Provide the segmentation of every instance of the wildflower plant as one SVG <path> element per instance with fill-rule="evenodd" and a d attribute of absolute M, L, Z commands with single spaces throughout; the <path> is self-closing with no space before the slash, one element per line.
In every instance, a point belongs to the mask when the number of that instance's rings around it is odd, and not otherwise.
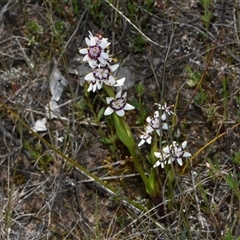
<path fill-rule="evenodd" d="M 170 131 L 171 127 L 169 123 L 170 117 L 174 114 L 170 107 L 165 102 L 162 104 L 155 103 L 157 109 L 152 116 L 148 116 L 146 119 L 146 124 L 142 133 L 140 135 L 138 140 L 134 138 L 131 129 L 125 119 L 125 115 L 126 111 L 130 111 L 136 108 L 127 102 L 127 92 L 123 93 L 121 88 L 124 84 L 125 78 L 118 79 L 111 74 L 120 66 L 117 64 L 111 65 L 113 58 L 109 52 L 109 48 L 110 43 L 108 39 L 99 34 L 94 35 L 89 31 L 89 37 L 85 39 L 87 47 L 79 50 L 80 53 L 85 55 L 82 60 L 88 64 L 92 71 L 84 77 L 88 85 L 87 91 L 94 93 L 103 90 L 108 95 L 104 101 L 107 105 L 104 111 L 103 115 L 113 119 L 116 132 L 118 138 L 128 149 L 134 162 L 136 169 L 140 175 L 145 186 L 147 192 L 153 200 L 158 198 L 162 199 L 162 191 L 161 180 L 159 176 L 159 171 L 164 168 L 168 178 L 169 192 L 168 197 L 173 198 L 173 193 L 174 171 L 172 166 L 176 162 L 181 166 L 184 164 L 183 159 L 191 156 L 190 152 L 186 152 L 187 140 L 180 144 L 175 141 L 170 142 L 165 136 L 167 136 L 167 131 Z M 147 144 L 151 148 L 150 152 L 146 157 L 149 166 L 147 168 L 143 163 L 145 158 L 141 155 L 141 148 Z"/>

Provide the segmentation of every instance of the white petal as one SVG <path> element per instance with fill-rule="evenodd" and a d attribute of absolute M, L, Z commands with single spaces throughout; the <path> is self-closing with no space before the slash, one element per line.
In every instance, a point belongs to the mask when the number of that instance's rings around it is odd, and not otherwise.
<path fill-rule="evenodd" d="M 114 72 L 119 66 L 119 64 L 115 64 L 111 66 L 109 66 L 111 72 Z"/>
<path fill-rule="evenodd" d="M 89 61 L 90 60 L 88 55 L 85 55 L 83 59 L 84 63 L 86 61 Z"/>
<path fill-rule="evenodd" d="M 95 92 L 97 88 L 97 84 L 92 84 L 93 86 L 93 90 L 91 91 Z"/>
<path fill-rule="evenodd" d="M 161 156 L 161 153 L 159 152 L 154 152 L 154 155 L 158 158 L 162 157 Z"/>
<path fill-rule="evenodd" d="M 102 87 L 102 81 L 98 81 L 96 82 L 97 88 L 99 91 Z"/>
<path fill-rule="evenodd" d="M 187 141 L 184 141 L 181 145 L 183 149 L 185 149 L 187 145 Z"/>
<path fill-rule="evenodd" d="M 95 60 L 89 59 L 89 58 L 87 54 L 86 56 L 88 57 L 88 61 L 89 65 L 93 70 L 97 65 L 97 61 Z M 83 60 L 84 62 L 84 59 Z"/>
<path fill-rule="evenodd" d="M 82 48 L 84 49 L 81 49 L 80 48 L 79 53 L 84 54 L 88 54 L 88 49 L 86 48 Z"/>
<path fill-rule="evenodd" d="M 192 154 L 188 152 L 184 152 L 183 157 L 191 157 L 192 155 Z"/>
<path fill-rule="evenodd" d="M 161 117 L 161 120 L 163 121 L 167 120 L 165 119 L 167 118 L 165 113 L 163 113 Z"/>
<path fill-rule="evenodd" d="M 125 92 L 122 97 L 126 99 L 127 97 L 127 92 Z"/>
<path fill-rule="evenodd" d="M 117 91 L 116 98 L 120 98 L 121 96 L 121 91 L 119 91 L 118 93 Z"/>
<path fill-rule="evenodd" d="M 147 143 L 150 144 L 151 144 L 152 140 L 152 137 L 150 135 L 146 140 Z"/>
<path fill-rule="evenodd" d="M 109 59 L 109 55 L 105 52 L 101 52 L 100 57 L 104 59 L 104 60 L 108 60 Z"/>
<path fill-rule="evenodd" d="M 172 164 L 170 163 L 174 162 L 175 159 L 171 157 L 169 156 L 171 155 L 166 155 L 165 159 L 166 158 L 170 158 L 168 160 L 168 164 Z"/>
<path fill-rule="evenodd" d="M 154 117 L 157 118 L 159 117 L 159 111 L 155 111 L 154 113 Z"/>
<path fill-rule="evenodd" d="M 149 123 L 151 122 L 152 118 L 151 117 L 147 117 L 146 121 Z"/>
<path fill-rule="evenodd" d="M 180 166 L 182 166 L 183 165 L 182 158 L 177 158 L 177 161 Z"/>
<path fill-rule="evenodd" d="M 96 80 L 95 79 L 93 73 L 88 73 L 85 77 L 84 79 L 88 81 Z"/>
<path fill-rule="evenodd" d="M 161 136 L 161 132 L 160 129 L 157 129 L 156 131 L 159 136 Z"/>
<path fill-rule="evenodd" d="M 126 104 L 124 108 L 124 110 L 131 110 L 135 109 L 135 107 L 127 103 Z"/>
<path fill-rule="evenodd" d="M 90 39 L 86 38 L 85 39 L 87 45 L 90 46 L 95 46 L 96 45 L 96 41 L 94 37 L 90 36 Z"/>
<path fill-rule="evenodd" d="M 145 142 L 145 140 L 143 139 L 138 143 L 138 147 L 142 146 Z"/>
<path fill-rule="evenodd" d="M 85 41 L 88 46 L 90 46 L 90 41 L 86 36 Z M 91 37 L 90 38 L 91 40 Z"/>
<path fill-rule="evenodd" d="M 145 132 L 147 133 L 151 133 L 155 130 L 149 125 L 148 124 L 145 128 Z"/>
<path fill-rule="evenodd" d="M 106 97 L 106 100 L 109 105 L 111 101 L 115 99 L 112 97 Z"/>
<path fill-rule="evenodd" d="M 153 168 L 155 168 L 159 166 L 161 164 L 162 169 L 163 167 L 162 162 L 158 161 L 153 165 Z"/>
<path fill-rule="evenodd" d="M 125 78 L 120 78 L 122 79 L 117 80 L 115 85 L 113 86 L 123 86 L 125 81 Z"/>
<path fill-rule="evenodd" d="M 170 154 L 170 149 L 167 145 L 167 147 L 163 148 L 163 152 L 169 154 Z"/>
<path fill-rule="evenodd" d="M 116 82 L 115 81 L 114 77 L 110 75 L 108 81 L 105 81 L 106 84 L 111 86 L 115 85 Z"/>
<path fill-rule="evenodd" d="M 162 129 L 166 129 L 165 130 L 169 129 L 168 125 L 169 124 L 165 123 L 162 125 Z"/>
<path fill-rule="evenodd" d="M 91 31 L 87 31 L 89 32 L 89 37 L 93 37 L 93 33 L 92 35 Z"/>
<path fill-rule="evenodd" d="M 95 92 L 93 88 L 93 84 L 91 83 L 89 86 L 87 91 L 89 92 L 93 90 L 93 92 Z"/>
<path fill-rule="evenodd" d="M 107 116 L 113 113 L 115 111 L 110 107 L 109 107 L 105 110 L 104 115 Z"/>
<path fill-rule="evenodd" d="M 117 109 L 116 113 L 118 116 L 123 117 L 125 115 L 125 111 L 122 109 L 118 110 Z"/>
<path fill-rule="evenodd" d="M 104 65 L 107 63 L 106 59 L 105 59 L 100 56 L 98 59 L 101 64 Z"/>
<path fill-rule="evenodd" d="M 107 48 L 110 44 L 107 40 L 108 39 L 102 39 L 101 43 L 98 45 L 103 49 Z"/>

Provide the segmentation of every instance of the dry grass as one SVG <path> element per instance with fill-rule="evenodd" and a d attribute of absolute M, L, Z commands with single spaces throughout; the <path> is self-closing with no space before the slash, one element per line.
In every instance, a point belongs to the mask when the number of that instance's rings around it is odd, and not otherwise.
<path fill-rule="evenodd" d="M 0 39 L 0 87 L 1 91 L 0 108 L 0 135 L 1 139 L 0 152 L 0 208 L 0 239 L 122 239 L 222 239 L 226 240 L 239 239 L 240 233 L 238 228 L 240 221 L 239 164 L 240 135 L 239 126 L 240 87 L 239 72 L 239 13 L 237 5 L 234 1 L 216 1 L 207 8 L 212 14 L 210 25 L 203 21 L 204 10 L 199 1 L 155 1 L 160 5 L 148 4 L 154 1 L 110 1 L 118 12 L 106 2 L 78 1 L 12 1 L 4 2 L 0 9 L 1 32 Z M 158 208 L 149 201 L 140 178 L 136 176 L 132 161 L 125 149 L 118 142 L 117 149 L 102 143 L 99 139 L 108 134 L 107 124 L 93 122 L 94 116 L 102 107 L 97 98 L 91 95 L 84 99 L 83 78 L 89 69 L 81 63 L 78 48 L 84 46 L 84 39 L 89 29 L 94 33 L 101 32 L 112 41 L 112 53 L 122 61 L 129 87 L 141 81 L 146 91 L 142 99 L 150 112 L 153 103 L 162 99 L 162 92 L 167 102 L 175 105 L 178 126 L 174 134 L 180 139 L 188 139 L 189 149 L 194 156 L 182 175 L 183 169 L 176 169 L 176 184 L 173 209 L 171 214 L 174 220 L 165 226 L 156 214 Z M 60 102 L 62 119 L 48 120 L 47 131 L 40 133 L 40 138 L 27 130 L 22 122 L 32 127 L 36 119 L 42 119 L 45 115 L 44 108 L 51 97 L 49 89 L 49 81 L 54 66 L 58 68 L 70 84 L 64 89 Z M 67 160 L 68 157 L 119 191 L 113 194 L 86 177 L 76 166 Z M 144 206 L 148 206 L 148 212 L 140 211 L 125 196 Z M 135 97 L 136 93 L 133 88 L 128 88 L 129 96 Z M 136 139 L 143 126 L 135 126 Z M 58 149 L 63 155 L 58 154 L 53 148 Z M 52 60 L 54 56 L 56 60 L 55 66 Z M 200 79 L 201 83 L 196 91 Z M 45 144 L 42 138 L 50 145 Z"/>

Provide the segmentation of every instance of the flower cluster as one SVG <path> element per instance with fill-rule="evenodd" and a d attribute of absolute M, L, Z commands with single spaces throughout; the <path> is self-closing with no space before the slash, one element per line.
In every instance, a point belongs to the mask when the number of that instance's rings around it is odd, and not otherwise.
<path fill-rule="evenodd" d="M 109 86 L 114 88 L 124 86 L 125 78 L 117 79 L 112 75 L 120 65 L 118 64 L 111 65 L 112 59 L 111 55 L 109 53 L 109 44 L 108 39 L 103 37 L 99 34 L 94 35 L 89 31 L 89 37 L 85 39 L 87 47 L 79 50 L 80 54 L 85 54 L 83 61 L 88 62 L 89 66 L 91 67 L 92 71 L 86 75 L 84 79 L 89 83 L 88 92 L 95 92 L 103 88 L 103 86 L 108 93 Z M 169 130 L 168 118 L 173 114 L 170 107 L 165 103 L 163 104 L 157 104 L 158 110 L 154 112 L 153 116 L 146 117 L 146 122 L 145 131 L 140 136 L 141 141 L 137 144 L 140 148 L 144 143 L 151 144 L 152 142 L 154 132 L 161 137 L 163 130 Z M 185 149 L 187 145 L 187 141 L 184 141 L 181 145 L 174 141 L 171 144 L 163 147 L 160 152 L 155 152 L 154 154 L 158 159 L 153 166 L 154 168 L 160 166 L 163 168 L 166 164 L 170 164 L 176 160 L 181 167 L 183 164 L 182 158 L 192 156 Z M 109 94 L 110 96 L 106 98 L 107 105 L 109 105 L 104 112 L 105 117 L 115 112 L 118 117 L 122 117 L 125 115 L 125 111 L 134 109 L 134 106 L 127 103 L 127 93 L 122 94 L 121 87 L 114 98 L 114 92 Z"/>
<path fill-rule="evenodd" d="M 165 102 L 164 105 L 159 104 L 155 103 L 155 105 L 157 105 L 159 109 L 156 111 L 154 113 L 153 117 L 148 116 L 146 120 L 147 124 L 145 130 L 140 137 L 141 140 L 138 145 L 139 147 L 143 145 L 146 141 L 149 144 L 151 144 L 152 140 L 152 134 L 155 130 L 160 137 L 162 130 L 167 130 L 169 127 L 167 121 L 168 116 L 172 115 L 173 113 L 168 106 L 167 106 Z M 160 115 L 161 113 L 161 117 Z"/>
<path fill-rule="evenodd" d="M 138 147 L 142 146 L 145 142 L 149 144 L 153 143 L 152 142 L 152 135 L 155 130 L 159 137 L 162 133 L 162 130 L 166 130 L 170 128 L 167 122 L 169 116 L 173 114 L 175 114 L 171 111 L 171 107 L 168 107 L 166 103 L 163 104 L 163 105 L 155 103 L 158 107 L 158 111 L 155 111 L 153 117 L 147 117 L 146 121 L 147 123 L 145 130 L 140 136 L 141 141 L 139 142 Z M 190 157 L 191 155 L 189 152 L 185 151 L 185 149 L 187 145 L 187 141 L 185 141 L 180 145 L 175 141 L 170 145 L 165 146 L 167 147 L 163 147 L 162 151 L 159 152 L 155 152 L 154 155 L 158 158 L 157 162 L 153 165 L 154 168 L 159 166 L 161 165 L 162 169 L 166 164 L 170 164 L 176 160 L 181 167 L 183 165 L 182 158 L 185 157 Z"/>
<path fill-rule="evenodd" d="M 111 74 L 120 66 L 117 64 L 111 65 L 112 59 L 107 50 L 110 44 L 107 38 L 103 38 L 99 33 L 94 36 L 89 31 L 89 38 L 84 39 L 86 40 L 87 48 L 80 49 L 79 52 L 82 54 L 86 54 L 82 60 L 88 63 L 92 70 L 92 72 L 86 75 L 85 78 L 86 81 L 89 82 L 89 86 L 88 91 L 92 91 L 94 92 L 101 89 L 103 84 L 104 84 L 116 87 L 124 85 L 125 78 L 117 80 Z"/>
<path fill-rule="evenodd" d="M 112 73 L 120 66 L 117 64 L 111 65 L 112 59 L 108 51 L 109 43 L 107 38 L 102 37 L 99 33 L 94 36 L 89 30 L 89 38 L 85 38 L 86 44 L 87 44 L 87 48 L 80 49 L 79 51 L 81 54 L 85 54 L 83 61 L 88 62 L 89 66 L 91 67 L 92 71 L 86 75 L 84 79 L 89 83 L 88 92 L 94 92 L 103 88 L 103 84 L 113 87 L 120 87 L 124 85 L 125 79 L 126 78 L 122 78 L 117 80 L 113 77 Z M 125 115 L 125 110 L 131 110 L 135 108 L 126 102 L 126 93 L 121 96 L 121 90 L 116 95 L 115 99 L 112 97 L 108 97 L 106 100 L 109 105 L 109 107 L 105 110 L 104 115 L 109 115 L 114 112 L 121 117 Z"/>

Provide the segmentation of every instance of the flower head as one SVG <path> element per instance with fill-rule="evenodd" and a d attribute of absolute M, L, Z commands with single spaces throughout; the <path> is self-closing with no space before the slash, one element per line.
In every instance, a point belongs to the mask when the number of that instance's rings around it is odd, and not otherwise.
<path fill-rule="evenodd" d="M 159 117 L 159 111 L 155 111 L 153 117 L 147 117 L 147 119 L 146 120 L 149 125 L 150 128 L 149 129 L 150 131 L 154 131 L 155 130 L 160 137 L 161 129 L 168 129 L 168 125 L 165 121 L 164 123 L 165 118 L 163 116 Z"/>
<path fill-rule="evenodd" d="M 149 126 L 146 126 L 145 131 L 146 132 L 142 132 L 142 136 L 141 134 L 140 137 L 141 141 L 139 142 L 138 147 L 142 146 L 145 142 L 149 144 L 151 144 L 152 140 L 152 138 L 151 133 L 152 133 L 149 128 Z"/>
<path fill-rule="evenodd" d="M 93 68 L 97 67 L 98 61 L 102 64 L 105 64 L 110 61 L 110 56 L 105 51 L 105 50 L 110 44 L 107 38 L 103 38 L 100 34 L 93 36 L 91 32 L 89 30 L 89 38 L 85 38 L 86 43 L 88 47 L 86 48 L 81 49 L 78 51 L 82 54 L 86 54 L 83 59 L 83 61 L 87 61 L 88 62 L 90 67 Z"/>
<path fill-rule="evenodd" d="M 109 105 L 109 107 L 105 110 L 104 115 L 106 116 L 112 114 L 114 112 L 116 112 L 117 115 L 121 117 L 125 115 L 125 110 L 133 110 L 135 107 L 127 103 L 126 104 L 126 99 L 127 93 L 124 93 L 122 97 L 121 95 L 121 91 L 119 91 L 116 95 L 116 97 L 115 98 L 111 97 L 107 97 L 106 100 Z"/>
<path fill-rule="evenodd" d="M 118 82 L 120 80 L 116 81 L 115 78 L 110 74 L 113 72 L 119 67 L 119 64 L 112 65 L 112 66 L 108 64 L 102 65 L 103 64 L 98 64 L 94 69 L 93 67 L 92 72 L 86 75 L 85 78 L 86 81 L 90 82 L 90 84 L 88 90 L 88 91 L 92 91 L 95 92 L 97 88 L 98 90 L 102 88 L 102 84 L 104 83 L 108 85 L 115 86 Z M 124 79 L 125 81 L 125 78 Z"/>
<path fill-rule="evenodd" d="M 169 160 L 170 158 L 172 163 L 175 159 L 177 161 L 180 166 L 184 165 L 183 164 L 182 159 L 184 157 L 190 157 L 191 155 L 190 153 L 185 151 L 185 149 L 187 145 L 187 141 L 185 141 L 181 144 L 179 144 L 175 141 L 173 141 L 173 142 L 168 148 L 168 146 L 163 149 L 164 152 L 169 155 Z"/>
<path fill-rule="evenodd" d="M 171 106 L 167 106 L 167 104 L 165 101 L 163 105 L 156 103 L 154 104 L 158 106 L 159 110 L 162 110 L 163 112 L 161 118 L 164 122 L 167 118 L 167 116 L 169 116 L 175 113 L 172 111 L 171 110 Z"/>
<path fill-rule="evenodd" d="M 155 168 L 161 165 L 161 168 L 164 168 L 164 165 L 172 163 L 168 160 L 168 155 L 166 153 L 162 152 L 154 152 L 154 154 L 159 160 L 154 164 L 153 168 Z"/>
<path fill-rule="evenodd" d="M 162 152 L 155 152 L 154 155 L 160 159 L 155 163 L 153 167 L 156 167 L 160 165 L 163 168 L 165 164 L 170 164 L 176 160 L 181 167 L 183 165 L 182 158 L 192 156 L 189 152 L 185 151 L 185 149 L 187 145 L 187 141 L 185 141 L 181 144 L 179 144 L 175 141 L 173 141 L 173 143 L 169 146 L 164 147 L 162 150 Z"/>

